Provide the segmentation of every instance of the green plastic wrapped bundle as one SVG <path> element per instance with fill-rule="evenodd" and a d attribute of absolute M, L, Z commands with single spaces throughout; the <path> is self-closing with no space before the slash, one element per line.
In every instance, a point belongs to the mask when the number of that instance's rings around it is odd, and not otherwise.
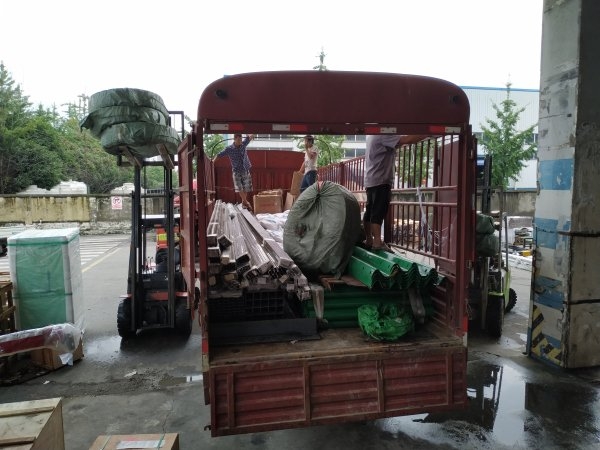
<path fill-rule="evenodd" d="M 180 139 L 175 129 L 169 127 L 141 122 L 131 122 L 133 123 L 116 124 L 109 127 L 102 133 L 101 139 L 101 144 L 106 151 L 112 154 L 120 155 L 120 147 L 127 146 L 134 154 L 144 157 L 151 157 L 159 155 L 155 146 L 162 143 L 170 154 L 176 154 Z"/>
<path fill-rule="evenodd" d="M 80 123 L 80 127 L 88 129 L 94 135 L 100 139 L 101 144 L 108 153 L 118 155 L 122 154 L 125 147 L 133 156 L 147 158 L 158 156 L 164 150 L 173 155 L 177 153 L 181 138 L 176 130 L 169 126 L 169 113 L 161 97 L 151 92 L 145 90 L 128 88 L 117 88 L 98 92 L 92 95 L 89 102 L 89 113 Z"/>
<path fill-rule="evenodd" d="M 101 137 L 103 131 L 113 125 L 121 123 L 138 122 L 150 123 L 164 126 L 168 125 L 169 115 L 165 116 L 162 111 L 152 108 L 140 106 L 111 106 L 100 108 L 91 112 L 86 117 L 80 124 L 81 128 L 89 129 L 92 134 L 97 137 Z"/>
<path fill-rule="evenodd" d="M 93 112 L 99 109 L 112 106 L 139 106 L 152 108 L 161 111 L 164 116 L 168 118 L 169 114 L 162 98 L 158 95 L 152 92 L 146 90 L 133 88 L 115 88 L 97 92 L 89 97 L 89 111 Z"/>
<path fill-rule="evenodd" d="M 343 274 L 352 255 L 354 247 L 360 235 L 361 227 L 360 207 L 354 195 L 344 187 L 332 182 L 314 183 L 302 193 L 289 211 L 283 234 L 283 246 L 285 251 L 294 261 L 307 277 L 314 278 L 320 274 L 332 274 L 338 278 Z"/>
<path fill-rule="evenodd" d="M 486 256 L 491 257 L 496 255 L 499 249 L 499 239 L 495 234 L 495 230 L 493 218 L 490 216 L 478 213 L 477 215 L 476 230 L 476 252 L 478 256 Z"/>
<path fill-rule="evenodd" d="M 366 335 L 376 340 L 383 341 L 393 341 L 397 340 L 409 332 L 414 330 L 414 320 L 412 314 L 408 308 L 400 308 L 394 303 L 384 303 L 377 306 L 369 304 L 358 307 L 358 320 L 360 327 Z"/>

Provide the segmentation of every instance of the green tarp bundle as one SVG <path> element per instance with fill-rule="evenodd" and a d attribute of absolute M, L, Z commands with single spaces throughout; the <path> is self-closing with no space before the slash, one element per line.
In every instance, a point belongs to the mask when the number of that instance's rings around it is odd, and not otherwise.
<path fill-rule="evenodd" d="M 499 239 L 495 234 L 495 230 L 493 218 L 490 216 L 478 213 L 476 223 L 476 252 L 478 256 L 491 257 L 497 255 L 499 248 Z"/>
<path fill-rule="evenodd" d="M 181 139 L 176 130 L 168 125 L 169 121 L 169 113 L 161 97 L 154 93 L 145 90 L 128 88 L 117 88 L 98 92 L 92 95 L 89 102 L 89 113 L 80 123 L 80 127 L 89 129 L 92 134 L 99 138 L 104 149 L 111 154 L 120 155 L 125 147 L 135 156 L 146 158 L 160 155 L 159 149 L 161 145 L 169 154 L 176 154 Z"/>
<path fill-rule="evenodd" d="M 288 215 L 283 234 L 283 246 L 285 251 L 294 261 L 306 276 L 310 278 L 320 274 L 331 274 L 338 278 L 343 274 L 345 270 L 361 231 L 360 205 L 352 193 L 342 186 L 332 182 L 326 181 L 322 183 L 315 183 L 303 192 L 294 203 Z"/>
<path fill-rule="evenodd" d="M 131 123 L 114 125 L 108 128 L 103 132 L 100 140 L 102 145 L 107 152 L 114 154 L 120 154 L 119 146 L 126 145 L 136 155 L 146 158 L 159 155 L 158 151 L 156 146 L 163 144 L 170 154 L 176 154 L 179 142 L 179 138 L 176 131 L 170 127 L 139 122 L 133 122 Z"/>
<path fill-rule="evenodd" d="M 414 322 L 412 314 L 409 308 L 404 307 L 400 307 L 392 303 L 383 303 L 377 306 L 373 305 L 364 305 L 358 308 L 358 320 L 360 327 L 364 333 L 373 339 L 383 341 L 393 341 L 398 339 L 414 329 Z"/>
<path fill-rule="evenodd" d="M 160 125 L 167 126 L 169 117 L 164 115 L 161 111 L 152 108 L 141 106 L 110 106 L 101 108 L 92 112 L 81 122 L 80 126 L 89 130 L 95 136 L 100 138 L 106 129 L 116 124 L 121 124 L 133 122 L 141 122 Z"/>

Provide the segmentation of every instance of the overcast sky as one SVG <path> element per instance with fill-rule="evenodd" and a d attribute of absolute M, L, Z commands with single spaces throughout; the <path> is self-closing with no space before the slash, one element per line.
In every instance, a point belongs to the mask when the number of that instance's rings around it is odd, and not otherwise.
<path fill-rule="evenodd" d="M 509 80 L 515 88 L 539 89 L 542 12 L 543 0 L 314 0 L 290 1 L 278 0 L 0 0 L 0 60 L 33 103 L 48 106 L 76 102 L 81 94 L 89 95 L 102 90 L 121 87 L 145 89 L 160 94 L 169 110 L 181 110 L 194 119 L 201 93 L 210 82 L 227 74 L 268 70 L 309 70 L 318 65 L 321 48 L 326 55 L 324 63 L 329 70 L 351 70 L 406 73 L 438 77 L 462 86 L 504 87 Z"/>

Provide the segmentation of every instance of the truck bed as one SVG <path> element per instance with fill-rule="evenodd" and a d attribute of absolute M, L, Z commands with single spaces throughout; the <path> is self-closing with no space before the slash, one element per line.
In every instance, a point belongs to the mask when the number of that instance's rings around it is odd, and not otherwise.
<path fill-rule="evenodd" d="M 451 336 L 430 324 L 396 342 L 385 343 L 368 340 L 359 328 L 331 329 L 320 333 L 322 339 L 259 344 L 211 346 L 208 379 L 211 386 L 209 400 L 212 405 L 211 434 L 215 436 L 333 423 L 448 410 L 466 406 L 466 349 L 459 337 Z"/>
<path fill-rule="evenodd" d="M 286 342 L 278 342 L 226 345 L 211 345 L 211 367 L 223 365 L 281 360 L 313 358 L 348 355 L 370 354 L 383 351 L 396 352 L 414 351 L 427 348 L 463 346 L 462 340 L 456 336 L 431 324 L 427 324 L 404 336 L 397 342 L 378 342 L 369 338 L 358 328 L 337 328 L 321 331 L 318 339 L 294 340 Z"/>

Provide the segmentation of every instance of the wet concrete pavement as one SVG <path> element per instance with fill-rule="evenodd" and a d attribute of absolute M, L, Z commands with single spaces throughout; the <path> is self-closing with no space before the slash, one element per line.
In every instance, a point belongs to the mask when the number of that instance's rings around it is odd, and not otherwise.
<path fill-rule="evenodd" d="M 503 337 L 494 340 L 482 333 L 469 333 L 468 387 L 469 405 L 468 410 L 446 414 L 427 414 L 347 424 L 215 438 L 203 428 L 210 423 L 210 408 L 204 405 L 200 358 L 200 336 L 197 324 L 189 340 L 164 331 L 144 332 L 134 340 L 122 341 L 116 333 L 116 314 L 119 297 L 125 290 L 128 247 L 127 239 L 114 238 L 115 248 L 84 268 L 83 278 L 86 313 L 85 357 L 73 365 L 32 378 L 28 382 L 0 388 L 0 403 L 62 396 L 66 450 L 87 449 L 99 434 L 113 434 L 178 432 L 182 449 L 318 449 L 593 449 L 600 448 L 600 368 L 566 371 L 547 366 L 525 355 L 529 306 L 530 272 L 514 268 L 512 285 L 518 295 L 517 307 L 506 316 Z"/>

